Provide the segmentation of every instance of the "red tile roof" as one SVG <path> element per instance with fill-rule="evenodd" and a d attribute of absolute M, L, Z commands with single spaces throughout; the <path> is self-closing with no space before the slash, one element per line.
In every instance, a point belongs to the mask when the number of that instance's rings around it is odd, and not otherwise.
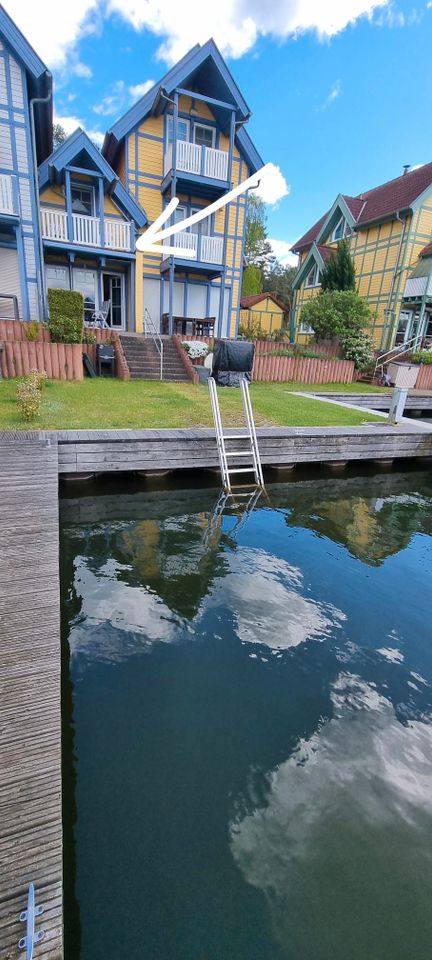
<path fill-rule="evenodd" d="M 428 163 L 370 190 L 364 192 L 355 197 L 343 196 L 358 225 L 383 219 L 403 210 L 410 209 L 412 204 L 426 189 L 432 185 L 432 163 Z M 297 251 L 311 245 L 316 238 L 328 214 L 328 212 L 293 245 L 292 250 Z"/>
<path fill-rule="evenodd" d="M 260 294 L 242 297 L 240 301 L 240 305 L 242 309 L 247 309 L 268 298 L 270 299 L 284 311 L 288 311 L 288 307 L 280 300 L 276 296 L 269 292 L 265 292 Z"/>
<path fill-rule="evenodd" d="M 432 243 L 430 243 L 424 247 L 420 252 L 419 257 L 423 257 L 432 256 Z"/>
<path fill-rule="evenodd" d="M 326 262 L 332 258 L 335 255 L 336 249 L 325 245 L 317 245 L 317 248 L 324 262 Z"/>

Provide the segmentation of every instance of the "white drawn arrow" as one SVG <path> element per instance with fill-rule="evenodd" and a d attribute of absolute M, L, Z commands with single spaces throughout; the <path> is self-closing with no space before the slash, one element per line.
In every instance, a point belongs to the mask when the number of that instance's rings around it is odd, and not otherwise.
<path fill-rule="evenodd" d="M 253 175 L 226 194 L 216 200 L 211 204 L 189 217 L 163 229 L 159 230 L 170 218 L 179 204 L 178 198 L 174 197 L 160 215 L 136 241 L 136 250 L 140 252 L 149 252 L 158 254 L 173 255 L 190 259 L 196 258 L 198 252 L 193 249 L 172 246 L 160 244 L 160 241 L 184 231 L 187 228 L 206 218 L 228 204 L 238 196 L 247 191 L 258 187 L 271 168 L 271 164 L 267 164 Z"/>

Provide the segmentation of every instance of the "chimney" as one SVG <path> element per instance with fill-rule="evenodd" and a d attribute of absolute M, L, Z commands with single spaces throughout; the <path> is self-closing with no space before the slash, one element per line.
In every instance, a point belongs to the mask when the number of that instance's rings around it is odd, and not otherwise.
<path fill-rule="evenodd" d="M 403 165 L 403 175 L 404 175 L 410 170 L 411 164 L 407 164 Z"/>

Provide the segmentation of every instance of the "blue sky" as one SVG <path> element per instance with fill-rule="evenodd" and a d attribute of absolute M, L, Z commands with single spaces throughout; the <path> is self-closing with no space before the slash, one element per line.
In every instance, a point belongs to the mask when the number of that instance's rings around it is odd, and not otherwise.
<path fill-rule="evenodd" d="M 432 96 L 431 44 L 432 36 L 432 0 L 393 0 L 273 0 L 271 8 L 260 0 L 221 0 L 214 11 L 202 0 L 111 0 L 110 4 L 87 0 L 76 0 L 66 8 L 50 0 L 42 0 L 29 11 L 28 0 L 6 0 L 5 6 L 55 74 L 55 112 L 70 132 L 79 121 L 93 136 L 99 137 L 151 82 L 155 81 L 194 43 L 214 35 L 254 114 L 247 128 L 264 159 L 278 166 L 286 182 L 277 192 L 289 191 L 267 210 L 269 234 L 281 253 L 328 208 L 339 191 L 354 194 L 400 174 L 404 163 L 419 164 L 432 160 L 431 102 Z M 55 23 L 54 31 L 45 25 Z"/>

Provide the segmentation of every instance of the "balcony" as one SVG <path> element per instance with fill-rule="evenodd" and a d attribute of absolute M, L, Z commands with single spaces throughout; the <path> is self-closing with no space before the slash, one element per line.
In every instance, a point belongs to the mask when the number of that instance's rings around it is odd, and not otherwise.
<path fill-rule="evenodd" d="M 229 157 L 228 152 L 203 146 L 187 141 L 177 140 L 176 155 L 176 173 L 179 180 L 199 178 L 203 178 L 208 181 L 210 186 L 222 185 L 225 190 L 228 177 L 228 163 Z M 171 143 L 164 154 L 164 177 L 168 176 L 173 168 L 173 147 Z"/>
<path fill-rule="evenodd" d="M 432 275 L 427 276 L 413 277 L 407 280 L 403 295 L 404 298 L 412 298 L 421 299 L 425 294 L 432 295 Z"/>
<path fill-rule="evenodd" d="M 0 174 L 0 215 L 17 216 L 18 212 L 17 205 L 15 201 L 15 197 L 14 184 L 12 175 L 6 174 Z"/>
<path fill-rule="evenodd" d="M 205 236 L 183 231 L 172 237 L 173 246 L 189 249 L 196 255 L 190 258 L 200 263 L 216 264 L 218 265 L 222 264 L 223 250 L 223 237 Z M 178 259 L 184 259 L 183 257 Z"/>
<path fill-rule="evenodd" d="M 61 243 L 100 248 L 130 252 L 132 245 L 132 223 L 113 219 L 104 218 L 103 243 L 100 218 L 76 214 L 72 214 L 72 236 L 69 236 L 68 227 L 68 216 L 66 212 L 47 208 L 41 208 L 41 227 L 43 239 Z"/>

